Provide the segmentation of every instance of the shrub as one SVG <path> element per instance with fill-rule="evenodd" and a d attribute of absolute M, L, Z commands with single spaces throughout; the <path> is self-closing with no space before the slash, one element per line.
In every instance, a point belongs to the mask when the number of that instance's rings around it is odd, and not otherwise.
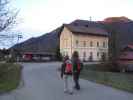
<path fill-rule="evenodd" d="M 96 71 L 92 70 L 94 71 L 88 69 L 87 71 L 85 68 L 81 74 L 81 77 L 88 80 L 98 83 L 104 84 L 110 86 L 120 89 L 128 91 L 133 93 L 133 81 L 132 81 L 133 79 L 132 74 L 124 73 L 109 72 L 104 72 Z"/>
<path fill-rule="evenodd" d="M 12 63 L 16 62 L 16 58 L 14 57 L 10 57 L 12 58 L 6 58 L 6 62 L 8 63 Z"/>
<path fill-rule="evenodd" d="M 114 72 L 118 72 L 119 71 L 118 66 L 117 64 L 109 62 L 105 63 L 100 64 L 101 70 L 106 71 Z"/>
<path fill-rule="evenodd" d="M 0 92 L 6 92 L 11 90 L 17 88 L 17 87 L 19 84 L 21 77 L 21 71 L 22 67 L 20 65 L 11 63 L 0 63 Z"/>
<path fill-rule="evenodd" d="M 108 63 L 103 63 L 90 65 L 86 65 L 85 67 L 91 70 L 102 71 L 114 72 L 118 72 L 119 71 L 117 65 L 116 65 L 112 63 L 106 62 Z"/>

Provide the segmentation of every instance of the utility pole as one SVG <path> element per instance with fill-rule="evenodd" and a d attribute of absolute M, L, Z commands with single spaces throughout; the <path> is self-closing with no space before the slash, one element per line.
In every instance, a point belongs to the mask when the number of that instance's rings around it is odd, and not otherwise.
<path fill-rule="evenodd" d="M 20 60 L 21 48 L 19 47 L 18 48 L 19 48 L 17 52 L 18 52 L 17 57 L 17 59 L 16 59 L 18 63 Z M 19 46 L 19 38 L 20 39 L 24 37 L 20 34 L 22 33 L 18 33 L 17 38 L 18 38 L 17 41 L 18 46 Z"/>
<path fill-rule="evenodd" d="M 17 37 L 17 45 L 19 43 L 19 39 L 23 38 L 21 34 L 18 34 Z"/>
<path fill-rule="evenodd" d="M 90 15 L 89 20 L 92 21 L 92 17 Z"/>

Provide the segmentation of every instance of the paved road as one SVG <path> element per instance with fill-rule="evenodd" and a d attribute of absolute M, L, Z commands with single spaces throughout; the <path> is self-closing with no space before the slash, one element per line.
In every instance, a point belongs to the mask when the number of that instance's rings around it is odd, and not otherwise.
<path fill-rule="evenodd" d="M 23 79 L 24 81 L 18 89 L 7 94 L 1 95 L 0 96 L 0 100 L 133 100 L 133 94 L 132 94 L 114 89 L 101 85 L 97 84 L 84 80 L 80 80 L 81 88 L 81 90 L 79 91 L 74 91 L 74 94 L 72 95 L 64 94 L 63 91 L 63 83 L 59 76 L 59 71 L 58 73 L 57 69 L 60 65 L 61 64 L 57 62 L 55 63 L 23 63 L 24 68 L 23 71 Z"/>

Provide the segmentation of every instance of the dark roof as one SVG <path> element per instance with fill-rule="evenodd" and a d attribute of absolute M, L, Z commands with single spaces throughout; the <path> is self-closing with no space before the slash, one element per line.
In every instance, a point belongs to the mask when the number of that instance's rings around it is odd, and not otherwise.
<path fill-rule="evenodd" d="M 126 46 L 121 50 L 123 51 L 132 50 L 133 52 L 133 44 L 130 44 Z"/>
<path fill-rule="evenodd" d="M 121 60 L 133 60 L 133 52 L 125 52 L 121 54 L 119 58 Z"/>
<path fill-rule="evenodd" d="M 21 54 L 29 54 L 42 55 L 55 55 L 55 53 L 49 52 L 21 52 Z"/>
<path fill-rule="evenodd" d="M 64 26 L 68 28 L 71 32 L 76 33 L 85 34 L 89 35 L 87 34 L 92 35 L 97 35 L 104 36 L 108 36 L 108 32 L 104 29 L 104 26 L 100 23 L 91 21 L 81 20 L 75 20 L 75 21 L 69 24 L 64 24 Z"/>

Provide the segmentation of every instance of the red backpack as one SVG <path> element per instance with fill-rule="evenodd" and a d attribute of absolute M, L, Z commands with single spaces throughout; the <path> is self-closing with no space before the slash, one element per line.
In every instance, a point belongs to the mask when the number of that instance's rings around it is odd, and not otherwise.
<path fill-rule="evenodd" d="M 68 73 L 72 73 L 72 62 L 69 60 L 66 61 L 66 65 L 65 72 Z"/>
<path fill-rule="evenodd" d="M 79 61 L 77 64 L 77 67 L 78 73 L 81 69 L 81 65 Z"/>

